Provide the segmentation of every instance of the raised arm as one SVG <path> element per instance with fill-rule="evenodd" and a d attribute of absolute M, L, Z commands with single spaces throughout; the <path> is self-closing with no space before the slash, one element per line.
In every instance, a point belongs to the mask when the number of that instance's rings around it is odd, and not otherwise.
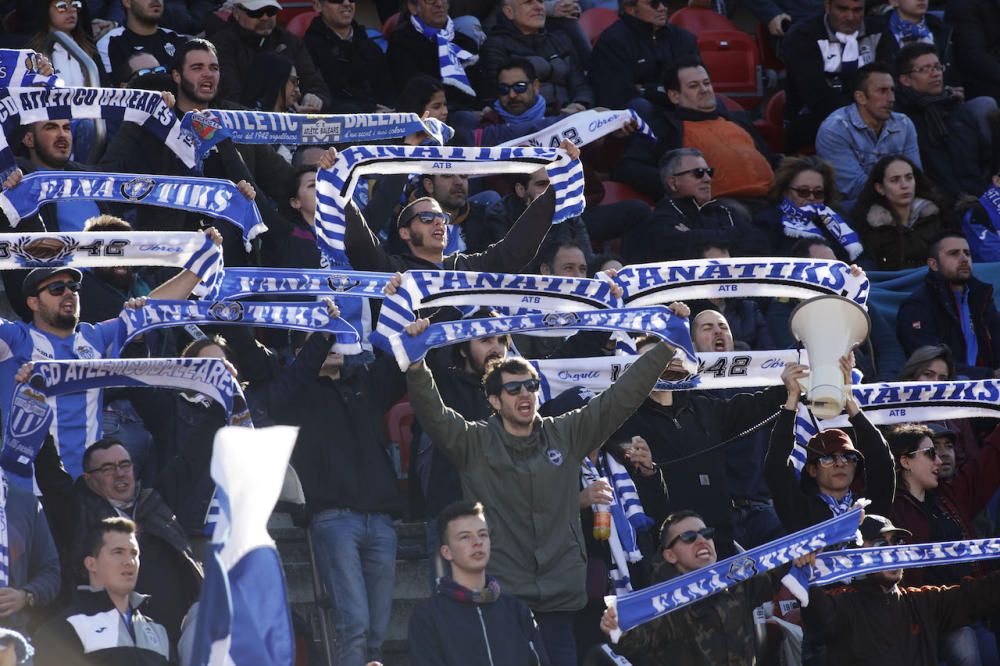
<path fill-rule="evenodd" d="M 410 366 L 406 373 L 409 400 L 424 431 L 435 445 L 443 449 L 460 470 L 468 463 L 468 448 L 471 442 L 468 436 L 474 425 L 443 403 L 431 372 L 425 363 L 421 361 Z"/>
<path fill-rule="evenodd" d="M 879 515 L 886 515 L 890 514 L 895 491 L 895 463 L 887 442 L 882 434 L 858 407 L 853 398 L 847 400 L 847 411 L 858 442 L 858 447 L 865 459 L 865 474 L 866 480 L 865 497 L 872 501 L 869 512 Z"/>

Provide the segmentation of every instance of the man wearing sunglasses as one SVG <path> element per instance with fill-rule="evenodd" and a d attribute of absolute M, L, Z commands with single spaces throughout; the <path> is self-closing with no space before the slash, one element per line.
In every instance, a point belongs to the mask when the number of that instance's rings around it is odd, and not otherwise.
<path fill-rule="evenodd" d="M 165 0 L 122 0 L 126 15 L 126 21 L 124 25 L 109 30 L 96 44 L 106 74 L 111 78 L 114 85 L 119 86 L 127 81 L 125 74 L 128 58 L 136 52 L 144 52 L 152 54 L 160 63 L 170 62 L 179 47 L 188 38 L 173 31 L 160 26 L 164 10 Z"/>
<path fill-rule="evenodd" d="M 458 466 L 465 500 L 483 502 L 502 518 L 493 524 L 493 552 L 488 571 L 535 612 L 553 666 L 568 666 L 577 664 L 573 628 L 574 614 L 586 604 L 586 561 L 579 511 L 579 464 L 583 457 L 601 445 L 641 403 L 672 357 L 673 349 L 661 342 L 631 366 L 614 385 L 580 409 L 555 418 L 538 416 L 539 377 L 533 367 L 521 357 L 509 357 L 489 363 L 483 381 L 485 394 L 495 414 L 485 421 L 469 422 L 443 405 L 432 374 L 423 361 L 413 364 L 406 373 L 410 400 L 423 428 L 435 444 Z M 416 335 L 426 329 L 429 320 L 421 319 L 407 327 L 407 334 Z"/>
<path fill-rule="evenodd" d="M 663 111 L 668 103 L 661 73 L 677 58 L 699 55 L 696 37 L 685 29 L 669 24 L 667 3 L 660 0 L 621 0 L 619 4 L 620 20 L 603 31 L 595 44 L 591 57 L 589 75 L 599 106 L 615 109 L 624 108 L 635 108 L 647 122 L 654 122 L 654 108 Z"/>
<path fill-rule="evenodd" d="M 687 666 L 734 664 L 752 665 L 758 663 L 754 609 L 772 598 L 789 566 L 785 566 L 764 574 L 754 576 L 726 590 L 625 632 L 613 650 L 634 664 L 673 664 Z M 690 510 L 680 510 L 668 516 L 661 526 L 660 540 L 663 562 L 654 573 L 654 582 L 658 583 L 715 564 L 717 560 L 714 538 L 716 531 L 705 523 L 700 515 Z M 615 609 L 608 609 L 601 619 L 601 630 L 608 634 L 619 627 Z"/>
<path fill-rule="evenodd" d="M 26 305 L 31 313 L 31 323 L 0 320 L 0 340 L 3 344 L 0 354 L 0 371 L 0 404 L 10 404 L 17 370 L 25 363 L 32 361 L 108 358 L 124 335 L 124 322 L 117 318 L 98 324 L 80 323 L 80 304 L 78 295 L 83 274 L 74 267 L 34 268 L 24 279 L 22 287 Z M 102 391 L 93 389 L 83 393 L 55 397 L 55 416 L 52 426 L 52 433 L 62 454 L 68 471 L 76 478 L 83 472 L 82 455 L 87 445 L 99 439 Z M 187 299 L 199 282 L 198 275 L 185 270 L 151 291 L 149 299 Z M 127 300 L 125 308 L 143 307 L 145 298 Z M 216 245 L 221 244 L 219 232 L 212 228 L 205 231 Z M 4 432 L 6 432 L 9 410 L 4 410 Z"/>
<path fill-rule="evenodd" d="M 277 24 L 277 16 L 282 4 L 276 0 L 239 0 L 235 5 L 225 27 L 212 35 L 210 40 L 217 47 L 221 73 L 218 95 L 228 100 L 240 100 L 244 91 L 253 87 L 251 82 L 256 75 L 253 66 L 255 56 L 262 51 L 278 53 L 292 61 L 300 80 L 302 100 L 292 108 L 296 113 L 319 113 L 330 105 L 330 91 L 309 54 L 302 40 Z"/>

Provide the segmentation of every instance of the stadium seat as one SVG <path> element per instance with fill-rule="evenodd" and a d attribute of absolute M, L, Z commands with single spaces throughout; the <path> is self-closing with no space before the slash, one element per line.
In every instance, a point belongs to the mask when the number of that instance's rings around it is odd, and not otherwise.
<path fill-rule="evenodd" d="M 601 183 L 604 190 L 604 195 L 600 203 L 602 205 L 631 200 L 639 200 L 644 202 L 652 208 L 653 203 L 650 198 L 642 194 L 630 186 L 624 183 L 608 180 Z"/>
<path fill-rule="evenodd" d="M 739 32 L 738 26 L 727 18 L 710 9 L 698 8 L 683 8 L 669 16 L 669 22 L 674 25 L 685 29 L 697 35 L 701 32 L 710 31 L 734 31 Z"/>
<path fill-rule="evenodd" d="M 595 44 L 602 32 L 611 25 L 617 22 L 619 19 L 618 13 L 613 9 L 598 7 L 594 7 L 581 13 L 579 20 L 580 25 L 590 42 L 591 46 Z"/>
<path fill-rule="evenodd" d="M 382 32 L 386 39 L 388 39 L 390 35 L 395 29 L 399 19 L 400 13 L 398 12 L 389 17 L 385 22 L 382 27 Z"/>
<path fill-rule="evenodd" d="M 740 31 L 728 31 L 702 31 L 697 34 L 698 46 L 716 92 L 724 94 L 737 100 L 744 109 L 754 109 L 763 99 L 762 71 L 758 49 L 752 37 Z"/>
<path fill-rule="evenodd" d="M 287 27 L 299 14 L 311 12 L 315 14 L 311 0 L 281 0 L 282 8 L 277 17 L 278 23 Z"/>
<path fill-rule="evenodd" d="M 415 416 L 410 402 L 404 398 L 391 407 L 385 416 L 385 428 L 387 436 L 387 446 L 394 458 L 398 454 L 399 465 L 398 474 L 400 490 L 405 494 L 408 486 L 408 475 L 410 460 L 410 451 L 413 437 L 412 428 Z"/>
<path fill-rule="evenodd" d="M 296 14 L 286 25 L 286 29 L 297 37 L 302 38 L 314 18 L 319 15 L 317 11 L 307 11 Z"/>
<path fill-rule="evenodd" d="M 778 57 L 775 50 L 774 37 L 771 36 L 764 24 L 758 22 L 756 28 L 756 39 L 759 47 L 761 59 L 761 63 L 764 68 L 778 72 L 784 71 L 785 67 L 785 63 Z"/>
<path fill-rule="evenodd" d="M 769 99 L 764 109 L 763 118 L 754 122 L 755 127 L 767 143 L 773 153 L 784 153 L 784 124 L 785 90 L 780 90 Z"/>
<path fill-rule="evenodd" d="M 726 110 L 732 112 L 740 112 L 744 111 L 743 107 L 736 101 L 732 98 L 724 94 L 716 92 L 717 101 L 721 101 Z"/>

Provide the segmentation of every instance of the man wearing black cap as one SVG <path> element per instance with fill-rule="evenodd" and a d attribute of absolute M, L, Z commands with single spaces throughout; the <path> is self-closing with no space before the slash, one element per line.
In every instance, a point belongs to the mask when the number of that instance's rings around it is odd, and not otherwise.
<path fill-rule="evenodd" d="M 838 429 L 828 429 L 817 434 L 808 442 L 806 463 L 798 478 L 790 458 L 795 442 L 795 423 L 800 395 L 795 390 L 790 392 L 774 426 L 765 462 L 765 476 L 778 514 L 788 532 L 795 532 L 848 510 L 856 498 L 864 497 L 872 501 L 871 510 L 887 515 L 892 505 L 895 488 L 894 461 L 890 450 L 882 435 L 863 414 L 853 398 L 848 396 L 846 408 L 858 445 L 857 449 L 848 434 Z M 806 366 L 795 364 L 788 371 L 797 378 L 804 378 L 808 372 Z M 851 364 L 845 357 L 840 363 L 846 377 L 850 375 Z"/>
<path fill-rule="evenodd" d="M 940 465 L 938 469 L 938 481 L 944 483 L 953 478 L 957 472 L 956 455 L 955 447 L 958 442 L 958 434 L 943 422 L 931 422 L 926 424 L 933 434 L 932 439 Z"/>
<path fill-rule="evenodd" d="M 819 634 L 826 644 L 830 664 L 934 666 L 938 664 L 938 643 L 944 635 L 1000 607 L 1000 571 L 978 578 L 966 578 L 958 586 L 907 588 L 899 586 L 904 574 L 902 568 L 871 574 L 831 593 L 817 587 L 809 588 L 809 605 L 802 610 L 807 632 Z M 877 515 L 868 515 L 861 527 L 865 547 L 895 545 L 910 535 L 908 531 L 897 528 L 887 519 Z"/>
<path fill-rule="evenodd" d="M 26 305 L 32 314 L 31 324 L 0 320 L 0 405 L 10 405 L 15 382 L 15 374 L 22 364 L 31 361 L 90 359 L 113 357 L 115 346 L 124 339 L 123 321 L 117 318 L 99 324 L 81 323 L 78 293 L 83 273 L 72 267 L 35 268 L 25 277 L 22 287 Z M 83 473 L 82 456 L 87 445 L 100 439 L 101 392 L 95 388 L 82 393 L 65 395 L 54 399 L 55 415 L 51 431 L 68 471 L 75 477 Z M 198 275 L 185 270 L 150 293 L 150 299 L 186 299 L 199 282 Z M 217 245 L 221 243 L 221 234 L 211 227 L 205 231 Z M 124 304 L 129 308 L 142 307 L 145 299 L 131 299 Z M 8 432 L 9 410 L 3 409 L 4 433 Z"/>

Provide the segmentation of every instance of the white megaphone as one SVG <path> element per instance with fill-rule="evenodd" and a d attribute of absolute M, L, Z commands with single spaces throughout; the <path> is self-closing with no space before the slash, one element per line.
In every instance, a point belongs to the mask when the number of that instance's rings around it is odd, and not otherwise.
<path fill-rule="evenodd" d="M 800 303 L 792 312 L 789 319 L 790 330 L 794 337 L 804 345 L 808 353 L 810 368 L 810 376 L 800 383 L 810 401 L 810 408 L 817 418 L 824 419 L 840 415 L 844 408 L 850 387 L 850 379 L 843 376 L 839 360 L 866 339 L 870 330 L 870 320 L 865 308 L 849 299 L 833 295 L 822 295 Z"/>

